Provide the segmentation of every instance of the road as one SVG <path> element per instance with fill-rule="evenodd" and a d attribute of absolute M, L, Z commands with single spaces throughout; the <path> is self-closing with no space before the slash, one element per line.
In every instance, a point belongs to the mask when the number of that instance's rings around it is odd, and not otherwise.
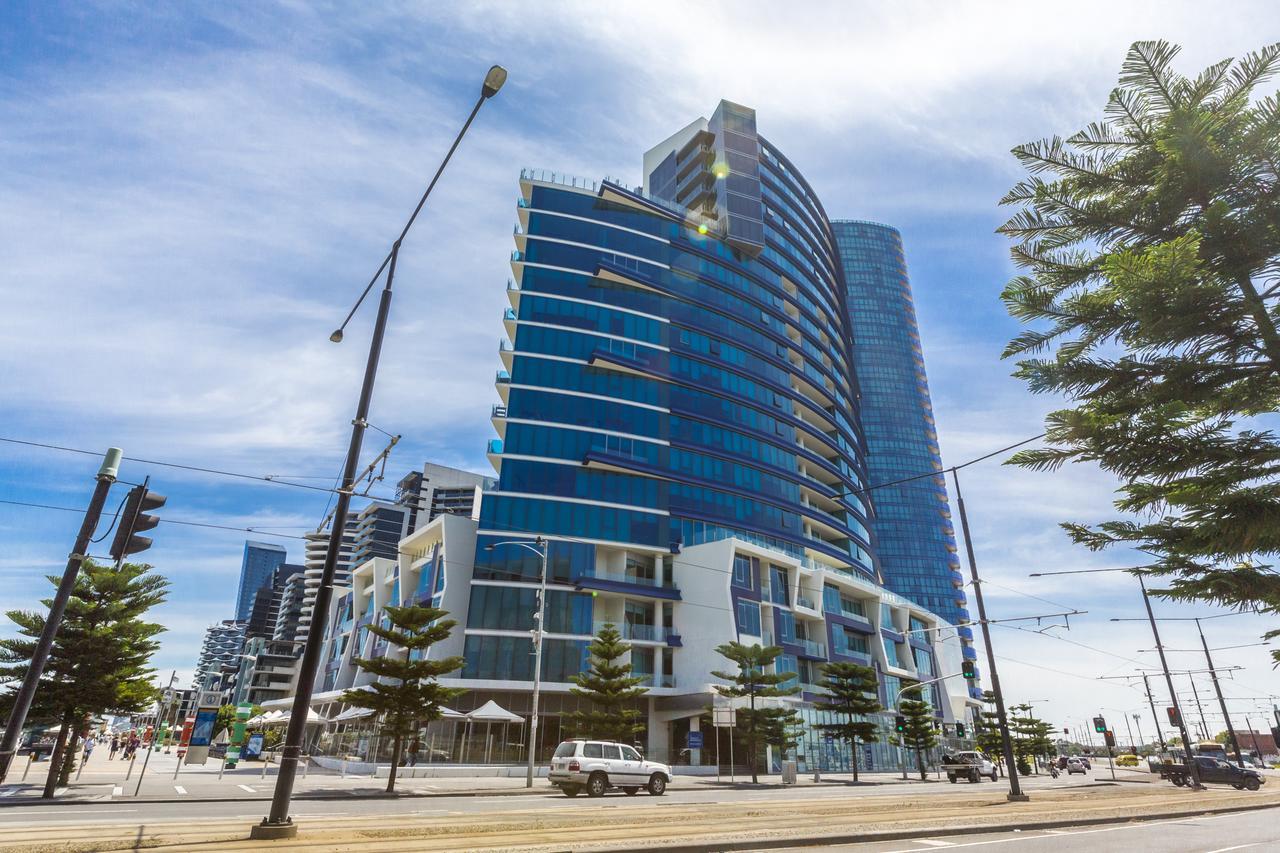
<path fill-rule="evenodd" d="M 1052 830 L 921 837 L 913 839 L 879 843 L 800 848 L 780 848 L 787 853 L 920 853 L 929 850 L 967 849 L 977 851 L 998 845 L 1002 853 L 1102 853 L 1106 851 L 1158 851 L 1162 853 L 1225 853 L 1239 850 L 1272 851 L 1280 849 L 1279 808 L 1244 813 Z"/>
<path fill-rule="evenodd" d="M 664 797 L 612 795 L 599 800 L 571 799 L 548 792 L 499 796 L 455 796 L 296 802 L 293 813 L 300 826 L 297 840 L 273 843 L 272 850 L 348 851 L 567 850 L 608 850 L 633 850 L 661 844 L 738 844 L 737 849 L 767 849 L 795 839 L 840 838 L 879 832 L 918 831 L 918 839 L 847 849 L 874 851 L 920 850 L 956 846 L 1051 844 L 1054 850 L 1077 829 L 1036 830 L 1036 824 L 1186 813 L 1180 823 L 1196 824 L 1196 813 L 1210 807 L 1267 807 L 1271 822 L 1280 808 L 1280 791 L 1240 792 L 1218 787 L 1202 795 L 1163 784 L 1098 785 L 1073 780 L 1070 785 L 1036 783 L 1029 803 L 1008 803 L 1003 786 L 946 784 L 744 790 L 687 786 Z M 262 845 L 246 840 L 247 830 L 265 812 L 266 802 L 201 801 L 186 799 L 175 802 L 101 801 L 64 805 L 3 807 L 0 811 L 0 850 L 129 850 L 137 848 L 259 850 Z M 1108 850 L 1114 837 L 1123 849 L 1174 849 L 1155 844 L 1161 829 L 1129 824 L 1097 828 L 1093 850 Z M 1243 813 L 1227 820 L 1232 828 L 1218 844 L 1209 830 L 1186 850 L 1205 851 L 1249 843 L 1266 827 Z M 1023 826 L 1026 832 L 937 838 L 943 827 L 1009 826 Z M 1249 827 L 1248 837 L 1235 831 L 1236 822 Z M 1132 831 L 1135 843 L 1123 840 Z"/>

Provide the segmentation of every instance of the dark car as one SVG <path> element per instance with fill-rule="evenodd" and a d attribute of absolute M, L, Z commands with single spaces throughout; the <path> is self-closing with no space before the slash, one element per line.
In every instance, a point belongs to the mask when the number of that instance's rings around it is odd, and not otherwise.
<path fill-rule="evenodd" d="M 1264 776 L 1256 770 L 1245 768 L 1211 756 L 1195 756 L 1196 767 L 1201 783 L 1227 784 L 1236 789 L 1258 790 L 1266 781 Z M 1189 783 L 1186 764 L 1172 764 L 1167 766 L 1166 776 L 1176 785 L 1181 786 Z"/>

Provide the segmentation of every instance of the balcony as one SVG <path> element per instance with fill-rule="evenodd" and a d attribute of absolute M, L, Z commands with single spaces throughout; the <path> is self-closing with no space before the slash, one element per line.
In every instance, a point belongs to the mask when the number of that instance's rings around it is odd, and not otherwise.
<path fill-rule="evenodd" d="M 664 583 L 658 578 L 646 577 L 623 571 L 608 571 L 597 566 L 593 574 L 579 574 L 573 576 L 572 581 L 580 590 L 584 589 L 630 595 L 637 595 L 675 601 L 681 600 L 679 589 L 674 583 Z"/>
<path fill-rule="evenodd" d="M 825 644 L 811 640 L 796 640 L 797 644 L 803 647 L 806 655 L 812 657 L 826 659 L 827 653 Z"/>
<path fill-rule="evenodd" d="M 511 376 L 509 372 L 505 370 L 500 370 L 496 372 L 495 379 L 495 384 L 510 384 L 511 380 Z"/>
<path fill-rule="evenodd" d="M 807 609 L 811 611 L 817 611 L 818 609 L 813 600 L 803 596 L 797 596 L 796 601 L 796 606 L 798 607 Z"/>
<path fill-rule="evenodd" d="M 634 676 L 642 678 L 641 685 L 646 687 L 675 688 L 677 685 L 676 676 L 667 674 L 665 675 L 660 675 L 640 673 L 635 673 Z"/>
<path fill-rule="evenodd" d="M 500 455 L 503 453 L 503 441 L 500 439 L 490 439 L 487 444 L 487 454 Z"/>

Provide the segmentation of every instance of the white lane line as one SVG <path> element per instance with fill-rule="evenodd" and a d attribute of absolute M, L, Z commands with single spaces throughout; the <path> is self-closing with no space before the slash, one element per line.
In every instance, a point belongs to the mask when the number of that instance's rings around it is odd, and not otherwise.
<path fill-rule="evenodd" d="M 1252 843 L 1221 848 L 1212 851 L 1208 851 L 1208 853 L 1227 853 L 1227 851 L 1233 851 L 1258 846 L 1263 842 Z"/>
<path fill-rule="evenodd" d="M 88 810 L 71 810 L 59 808 L 56 812 L 51 814 L 57 815 L 74 814 L 117 814 L 125 812 L 135 812 L 139 809 L 122 809 L 116 808 Z M 50 814 L 47 810 L 47 807 L 40 807 L 13 807 L 16 808 L 37 808 L 45 810 L 45 814 Z M 6 812 L 10 809 L 6 807 Z"/>
<path fill-rule="evenodd" d="M 239 784 L 237 787 L 247 792 L 252 793 L 256 793 L 256 790 L 252 787 L 248 785 L 244 784 Z"/>
<path fill-rule="evenodd" d="M 181 795 L 186 795 L 187 793 L 186 789 L 183 786 L 175 785 L 174 788 L 177 793 Z"/>
<path fill-rule="evenodd" d="M 954 842 L 931 839 L 911 839 L 912 843 L 927 845 L 937 847 L 947 847 L 954 846 Z"/>
<path fill-rule="evenodd" d="M 123 786 L 113 786 L 112 792 L 112 796 L 123 796 Z"/>

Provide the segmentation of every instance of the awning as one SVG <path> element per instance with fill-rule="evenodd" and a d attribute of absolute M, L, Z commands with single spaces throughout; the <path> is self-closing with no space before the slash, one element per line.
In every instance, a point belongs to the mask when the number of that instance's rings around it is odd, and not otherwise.
<path fill-rule="evenodd" d="M 342 712 L 329 720 L 329 722 L 336 723 L 349 721 L 370 716 L 374 714 L 373 709 L 358 707 L 353 707 Z"/>
<path fill-rule="evenodd" d="M 310 725 L 315 724 L 321 725 L 326 724 L 330 721 L 319 714 L 313 709 L 309 708 L 306 720 L 306 724 Z M 266 721 L 263 725 L 283 725 L 289 723 L 292 714 L 284 713 L 275 719 Z"/>
<path fill-rule="evenodd" d="M 524 723 L 524 718 L 499 706 L 495 701 L 490 700 L 479 708 L 465 715 L 468 720 L 481 722 Z"/>

